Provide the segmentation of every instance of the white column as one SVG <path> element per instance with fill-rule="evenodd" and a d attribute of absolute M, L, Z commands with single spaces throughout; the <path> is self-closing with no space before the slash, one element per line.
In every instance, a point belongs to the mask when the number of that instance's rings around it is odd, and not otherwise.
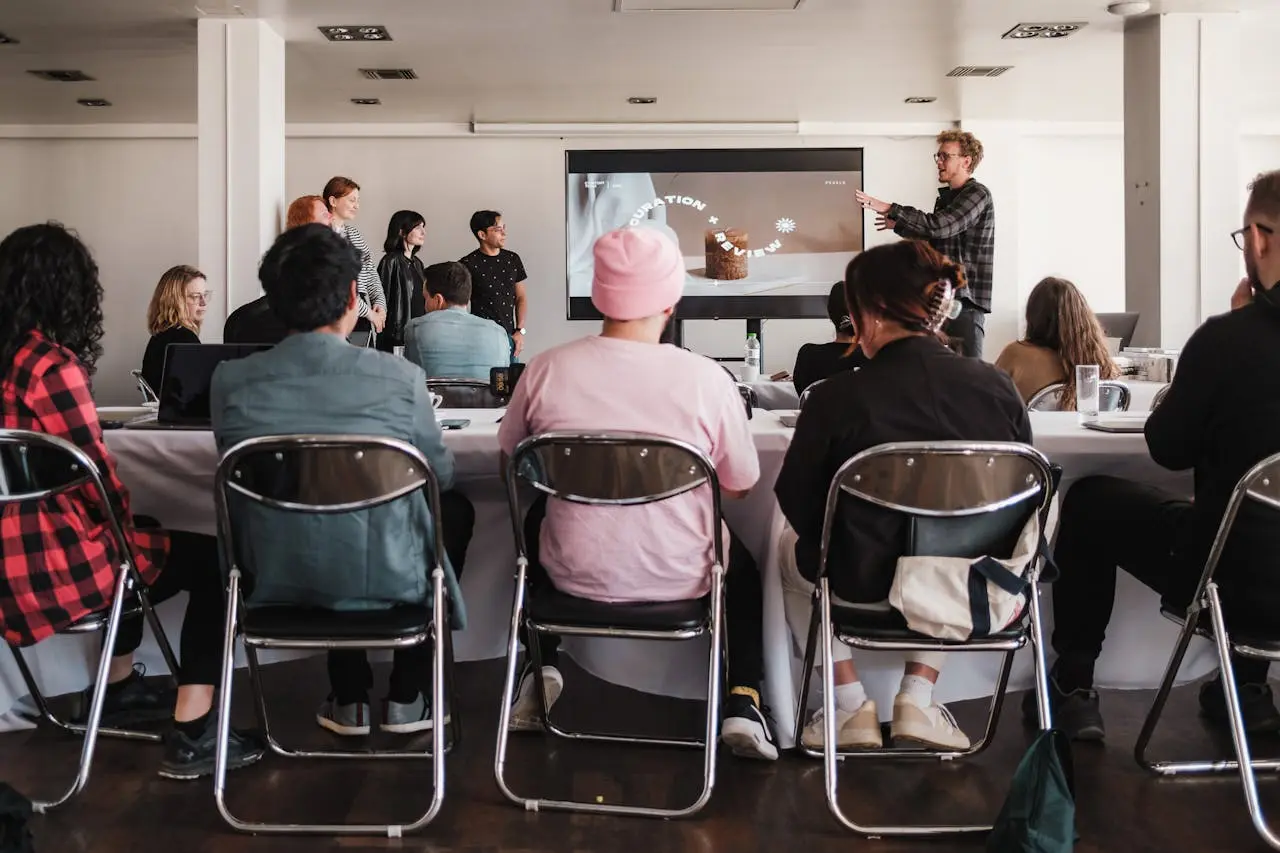
<path fill-rule="evenodd" d="M 1124 67 L 1125 139 L 1126 310 L 1142 312 L 1134 344 L 1179 348 L 1204 319 L 1229 309 L 1229 297 L 1239 278 L 1239 254 L 1226 235 L 1238 226 L 1241 215 L 1239 198 L 1241 39 L 1239 16 L 1235 13 L 1169 14 L 1133 19 L 1126 26 Z"/>
<path fill-rule="evenodd" d="M 198 24 L 198 72 L 199 262 L 214 294 L 202 337 L 209 341 L 221 340 L 222 325 L 230 312 L 260 295 L 257 273 L 258 262 L 279 232 L 284 216 L 285 66 L 284 39 L 264 20 L 202 18 Z"/>

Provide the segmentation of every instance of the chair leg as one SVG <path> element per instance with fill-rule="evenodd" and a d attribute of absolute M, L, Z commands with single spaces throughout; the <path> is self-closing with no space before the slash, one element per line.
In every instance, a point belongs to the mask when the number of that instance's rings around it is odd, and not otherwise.
<path fill-rule="evenodd" d="M 1187 765 L 1213 764 L 1202 762 L 1153 762 L 1147 758 L 1148 747 L 1160 720 L 1180 668 L 1198 625 L 1202 609 L 1198 606 L 1188 612 L 1154 700 L 1135 743 L 1134 754 L 1137 763 L 1148 770 L 1161 775 L 1176 775 L 1180 772 L 1193 772 Z M 1207 772 L 1211 767 L 1206 767 L 1198 772 Z"/>
<path fill-rule="evenodd" d="M 815 587 L 807 637 L 803 660 L 800 686 L 796 706 L 794 740 L 795 747 L 817 757 L 817 753 L 804 748 L 802 738 L 805 722 L 804 716 L 806 712 L 813 670 L 815 666 L 815 660 L 820 618 L 819 611 L 820 604 L 817 590 Z"/>
<path fill-rule="evenodd" d="M 438 632 L 437 642 L 446 643 L 444 663 L 445 689 L 449 719 L 448 728 L 448 736 L 445 748 L 446 753 L 452 752 L 461 744 L 463 735 L 462 713 L 458 701 L 458 693 L 456 679 L 456 664 L 454 644 L 450 625 L 446 622 Z M 432 712 L 439 714 L 438 709 Z"/>
<path fill-rule="evenodd" d="M 85 726 L 80 760 L 77 774 L 71 785 L 59 798 L 49 801 L 32 801 L 33 810 L 37 813 L 44 813 L 65 803 L 84 788 L 89 778 L 105 700 L 107 683 L 113 650 L 122 617 L 127 577 L 127 573 L 121 572 L 116 584 L 109 617 L 105 628 L 103 645 L 99 660 L 88 716 Z M 30 687 L 34 682 L 26 665 L 19 655 L 20 666 Z M 42 707 L 42 713 L 54 721 L 42 699 L 36 700 Z M 39 692 L 33 691 L 33 698 Z"/>
<path fill-rule="evenodd" d="M 706 726 L 703 739 L 696 742 L 704 751 L 704 783 L 701 793 L 693 803 L 684 808 L 668 809 L 599 803 L 526 798 L 516 794 L 506 782 L 505 775 L 511 708 L 517 687 L 519 647 L 518 628 L 524 618 L 526 558 L 519 557 L 508 643 L 506 675 L 499 717 L 495 761 L 495 777 L 498 787 L 507 798 L 528 811 L 555 810 L 637 817 L 650 817 L 668 819 L 687 817 L 702 810 L 711 797 L 715 782 L 715 768 L 720 721 L 724 642 L 724 570 L 717 566 L 713 573 Z M 689 741 L 637 738 L 561 731 L 549 720 L 540 678 L 534 677 L 543 710 L 544 725 L 548 731 L 568 738 L 650 745 L 692 745 Z M 531 627 L 529 653 L 533 671 L 538 674 L 541 664 L 535 634 Z"/>
<path fill-rule="evenodd" d="M 1046 645 L 1043 627 L 1043 617 L 1040 596 L 1040 586 L 1038 580 L 1031 583 L 1028 599 L 1035 682 L 1034 687 L 1037 693 L 1037 702 L 1038 714 L 1041 730 L 1046 731 L 1052 728 L 1052 710 L 1049 699 L 1049 682 Z"/>

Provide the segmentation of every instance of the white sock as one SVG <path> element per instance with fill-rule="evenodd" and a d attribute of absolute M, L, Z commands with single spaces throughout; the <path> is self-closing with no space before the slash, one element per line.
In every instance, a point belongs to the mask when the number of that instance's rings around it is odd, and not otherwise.
<path fill-rule="evenodd" d="M 867 695 L 864 687 L 859 680 L 848 684 L 836 685 L 835 694 L 836 705 L 838 709 L 847 712 L 856 712 L 867 700 Z"/>
<path fill-rule="evenodd" d="M 933 702 L 933 693 L 934 683 L 921 676 L 915 675 L 904 675 L 900 684 L 899 694 L 910 696 L 917 705 L 922 708 L 928 708 Z"/>

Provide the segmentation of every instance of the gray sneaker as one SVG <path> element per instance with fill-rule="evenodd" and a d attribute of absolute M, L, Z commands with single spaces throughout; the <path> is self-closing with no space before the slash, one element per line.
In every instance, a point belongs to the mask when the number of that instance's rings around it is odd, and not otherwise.
<path fill-rule="evenodd" d="M 370 734 L 370 707 L 368 703 L 339 704 L 334 697 L 330 695 L 316 713 L 316 722 L 323 728 L 341 736 L 366 736 Z"/>
<path fill-rule="evenodd" d="M 431 706 L 423 694 L 419 693 L 412 703 L 400 703 L 388 699 L 384 701 L 383 720 L 380 726 L 380 731 L 397 734 L 409 734 L 431 730 L 434 725 Z M 443 722 L 447 726 L 451 721 L 451 715 L 446 711 Z"/>

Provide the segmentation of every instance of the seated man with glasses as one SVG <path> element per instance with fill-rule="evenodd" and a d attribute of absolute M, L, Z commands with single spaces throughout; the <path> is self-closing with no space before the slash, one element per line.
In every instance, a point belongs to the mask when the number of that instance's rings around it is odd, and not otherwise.
<path fill-rule="evenodd" d="M 475 516 L 468 499 L 451 490 L 455 460 L 443 441 L 421 370 L 403 359 L 371 349 L 352 346 L 346 340 L 358 319 L 360 256 L 343 237 L 324 225 L 310 224 L 283 233 L 262 260 L 259 276 L 270 307 L 291 334 L 273 349 L 220 365 L 212 378 L 211 405 L 214 432 L 220 453 L 249 438 L 295 434 L 372 435 L 396 438 L 414 444 L 428 459 L 440 484 L 444 548 L 456 575 L 460 576 Z M 435 532 L 424 494 L 419 492 L 370 510 L 328 515 L 301 515 L 258 508 L 236 517 L 254 573 L 254 588 L 246 597 L 249 606 L 276 604 L 316 606 L 339 610 L 375 610 L 401 603 L 422 603 L 428 591 Z M 330 651 L 328 663 L 332 692 L 317 714 L 317 724 L 339 735 L 369 735 L 372 674 L 364 651 Z M 380 728 L 397 734 L 429 730 L 434 725 L 429 699 L 431 652 L 426 644 L 396 652 Z M 459 589 L 448 589 L 452 605 L 460 605 Z"/>
<path fill-rule="evenodd" d="M 1055 559 L 1062 575 L 1054 586 L 1054 648 L 1059 656 L 1052 672 L 1051 693 L 1056 724 L 1076 740 L 1101 740 L 1105 733 L 1093 671 L 1113 609 L 1117 566 L 1160 594 L 1165 605 L 1182 612 L 1191 603 L 1228 501 L 1241 477 L 1256 464 L 1280 449 L 1280 240 L 1280 170 L 1261 175 L 1253 182 L 1242 228 L 1231 235 L 1244 252 L 1247 275 L 1233 295 L 1231 312 L 1210 318 L 1187 340 L 1167 396 L 1146 422 L 1145 435 L 1152 460 L 1171 470 L 1194 470 L 1194 501 L 1148 486 L 1111 477 L 1089 477 L 1069 489 L 1062 505 Z M 1280 528 L 1276 511 L 1246 499 L 1213 576 L 1222 596 L 1228 629 L 1275 635 L 1280 602 Z M 1280 716 L 1273 702 L 1267 662 L 1236 657 L 1233 663 L 1246 728 L 1251 734 L 1280 732 Z M 1199 698 L 1202 714 L 1217 726 L 1227 726 L 1226 702 L 1220 675 L 1202 686 Z M 1023 709 L 1034 718 L 1034 698 Z"/>
<path fill-rule="evenodd" d="M 659 341 L 681 295 L 687 273 L 674 233 L 664 227 L 619 229 L 606 234 L 595 243 L 592 302 L 605 318 L 601 334 L 557 347 L 532 359 L 517 385 L 498 434 L 504 463 L 525 437 L 550 432 L 633 432 L 685 441 L 708 453 L 725 497 L 743 498 L 759 478 L 759 462 L 736 386 L 716 362 Z M 702 489 L 653 503 L 627 508 L 587 506 L 543 498 L 533 504 L 525 521 L 531 584 L 551 584 L 564 594 L 605 602 L 655 602 L 693 600 L 708 594 L 711 584 L 713 521 L 709 496 Z M 759 695 L 763 677 L 762 584 L 756 564 L 742 542 L 726 528 L 727 550 L 725 605 L 728 680 L 721 739 L 738 755 L 775 761 L 778 753 Z M 526 664 L 512 710 L 512 729 L 540 728 L 538 697 L 531 664 Z M 559 638 L 540 635 L 541 678 L 548 708 L 560 694 L 564 683 L 556 664 Z"/>

